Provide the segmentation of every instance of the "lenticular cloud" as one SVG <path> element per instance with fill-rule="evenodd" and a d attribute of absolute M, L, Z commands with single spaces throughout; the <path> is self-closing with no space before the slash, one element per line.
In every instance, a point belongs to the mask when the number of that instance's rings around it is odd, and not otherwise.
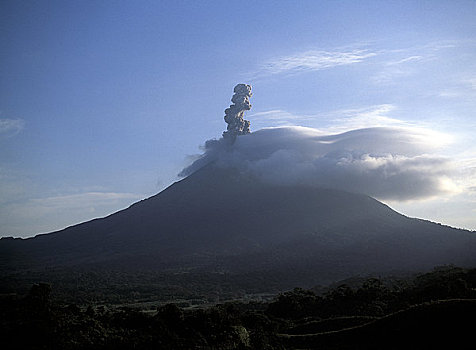
<path fill-rule="evenodd" d="M 381 199 L 403 200 L 420 199 L 456 190 L 450 179 L 452 168 L 451 161 L 446 158 L 431 154 L 434 150 L 434 136 L 425 130 L 409 128 L 371 128 L 354 130 L 339 134 L 328 135 L 312 128 L 296 127 L 279 127 L 262 129 L 247 135 L 238 136 L 232 146 L 223 139 L 206 141 L 204 154 L 181 172 L 180 176 L 186 176 L 212 162 L 221 167 L 230 167 L 269 183 L 285 185 L 307 185 L 330 188 L 362 193 Z"/>

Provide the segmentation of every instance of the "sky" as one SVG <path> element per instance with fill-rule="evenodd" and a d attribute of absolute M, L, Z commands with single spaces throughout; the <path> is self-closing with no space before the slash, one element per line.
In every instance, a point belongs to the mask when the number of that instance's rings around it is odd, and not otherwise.
<path fill-rule="evenodd" d="M 204 147 L 205 141 L 219 139 L 226 127 L 223 117 L 237 83 L 252 84 L 251 110 L 244 117 L 251 122 L 252 134 L 238 138 L 235 161 L 245 159 L 251 170 L 263 175 L 265 166 L 271 179 L 281 169 L 300 169 L 283 177 L 309 181 L 341 177 L 348 183 L 384 202 L 403 214 L 476 231 L 476 1 L 154 1 L 4 1 L 0 5 L 0 236 L 30 237 L 113 213 L 166 188 L 201 155 L 219 154 Z M 273 140 L 271 151 L 252 151 L 266 140 Z M 327 149 L 326 142 L 342 146 Z M 398 175 L 387 181 L 390 171 Z"/>

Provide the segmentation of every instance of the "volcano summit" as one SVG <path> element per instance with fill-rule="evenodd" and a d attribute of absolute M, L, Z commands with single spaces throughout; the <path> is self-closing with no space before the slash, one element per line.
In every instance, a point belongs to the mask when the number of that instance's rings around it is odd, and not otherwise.
<path fill-rule="evenodd" d="M 311 181 L 296 169 L 281 168 L 283 174 L 299 173 L 291 180 L 285 177 L 279 181 L 279 174 L 270 159 L 281 159 L 287 165 L 286 156 L 301 151 L 300 165 L 319 164 L 345 158 L 333 149 L 337 145 L 349 147 L 363 134 L 342 135 L 334 139 L 314 135 L 303 144 L 288 136 L 288 148 L 276 154 L 272 139 L 259 139 L 259 132 L 249 134 L 249 122 L 243 119 L 243 112 L 250 106 L 251 86 L 240 84 L 235 89 L 234 105 L 227 109 L 228 130 L 222 139 L 207 142 L 205 155 L 181 173 L 186 177 L 158 194 L 111 215 L 67 228 L 63 230 L 26 239 L 4 239 L 0 241 L 2 279 L 28 274 L 55 273 L 59 271 L 128 271 L 134 273 L 150 271 L 183 286 L 193 282 L 198 290 L 204 289 L 211 279 L 219 280 L 213 286 L 231 286 L 246 291 L 275 291 L 298 286 L 310 286 L 360 274 L 384 274 L 399 271 L 419 271 L 445 264 L 472 266 L 476 264 L 476 235 L 471 232 L 401 215 L 384 204 L 362 192 L 363 181 L 357 191 L 342 190 L 330 183 Z M 354 152 L 350 161 L 343 166 L 367 164 L 361 154 Z M 386 170 L 393 160 L 387 153 L 367 155 L 388 161 Z M 310 159 L 309 143 L 321 151 L 320 157 Z M 397 139 L 399 149 L 409 146 L 411 139 Z M 409 175 L 396 172 L 389 180 L 404 186 L 396 180 Z M 243 158 L 250 146 L 256 146 L 251 158 Z M 376 182 L 380 173 L 375 168 L 370 181 Z M 331 177 L 349 174 L 345 172 L 330 173 Z M 332 162 L 335 171 L 341 162 Z M 356 185 L 355 178 L 349 177 L 349 182 Z M 387 149 L 396 143 L 389 142 Z M 229 142 L 232 134 L 236 140 Z"/>

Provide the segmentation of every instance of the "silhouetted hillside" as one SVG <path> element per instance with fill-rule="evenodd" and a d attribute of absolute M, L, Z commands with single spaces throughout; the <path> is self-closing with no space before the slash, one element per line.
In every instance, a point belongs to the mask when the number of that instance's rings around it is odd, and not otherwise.
<path fill-rule="evenodd" d="M 45 283 L 33 285 L 25 296 L 8 295 L 0 297 L 0 333 L 3 349 L 201 349 L 205 350 L 222 349 L 252 350 L 297 349 L 474 349 L 474 324 L 472 320 L 476 311 L 476 269 L 464 269 L 447 266 L 438 268 L 429 273 L 402 280 L 392 280 L 373 278 L 363 280 L 360 285 L 353 287 L 342 284 L 318 294 L 312 291 L 297 288 L 279 295 L 270 302 L 251 302 L 237 301 L 202 307 L 182 308 L 175 304 L 163 304 L 146 312 L 142 309 L 93 304 L 80 307 L 75 304 L 60 304 L 52 296 L 52 287 Z"/>
<path fill-rule="evenodd" d="M 476 263 L 476 234 L 404 216 L 376 200 L 364 195 L 328 189 L 299 186 L 280 186 L 265 184 L 229 169 L 207 166 L 158 194 L 102 219 L 97 219 L 56 232 L 22 240 L 4 239 L 0 240 L 1 268 L 4 276 L 15 271 L 50 271 L 73 268 L 85 271 L 113 270 L 128 271 L 151 271 L 177 277 L 186 284 L 195 274 L 209 275 L 218 284 L 227 279 L 236 288 L 255 291 L 252 285 L 257 284 L 263 290 L 269 289 L 276 290 L 298 286 L 307 286 L 361 274 L 408 270 L 424 270 L 437 265 L 450 264 L 473 267 Z M 251 280 L 246 281 L 239 276 L 246 276 Z"/>

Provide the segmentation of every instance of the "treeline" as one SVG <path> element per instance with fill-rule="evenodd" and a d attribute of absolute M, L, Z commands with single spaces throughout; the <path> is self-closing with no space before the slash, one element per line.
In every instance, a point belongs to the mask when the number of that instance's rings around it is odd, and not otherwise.
<path fill-rule="evenodd" d="M 178 299 L 187 301 L 191 304 L 216 303 L 225 300 L 238 299 L 247 294 L 264 293 L 268 294 L 291 288 L 274 282 L 281 276 L 260 273 L 252 274 L 234 274 L 202 272 L 193 271 L 189 273 L 182 273 L 175 271 L 164 273 L 146 270 L 142 271 L 116 270 L 99 269 L 65 268 L 61 269 L 18 271 L 0 273 L 0 294 L 26 294 L 34 283 L 44 281 L 52 285 L 52 298 L 61 303 L 94 304 L 124 304 L 140 302 L 157 301 L 164 302 Z"/>
<path fill-rule="evenodd" d="M 4 295 L 1 299 L 1 336 L 3 349 L 290 349 L 294 348 L 323 349 L 360 349 L 437 348 L 442 345 L 452 348 L 474 348 L 471 324 L 465 317 L 474 317 L 476 309 L 476 270 L 447 266 L 410 279 L 398 280 L 371 278 L 349 284 L 341 284 L 323 291 L 296 289 L 281 294 L 270 302 L 230 302 L 206 308 L 181 308 L 175 304 L 167 304 L 159 307 L 152 313 L 145 313 L 138 309 L 124 308 L 110 308 L 95 305 L 79 306 L 74 304 L 64 305 L 52 299 L 52 290 L 50 284 L 34 284 L 26 296 Z"/>

